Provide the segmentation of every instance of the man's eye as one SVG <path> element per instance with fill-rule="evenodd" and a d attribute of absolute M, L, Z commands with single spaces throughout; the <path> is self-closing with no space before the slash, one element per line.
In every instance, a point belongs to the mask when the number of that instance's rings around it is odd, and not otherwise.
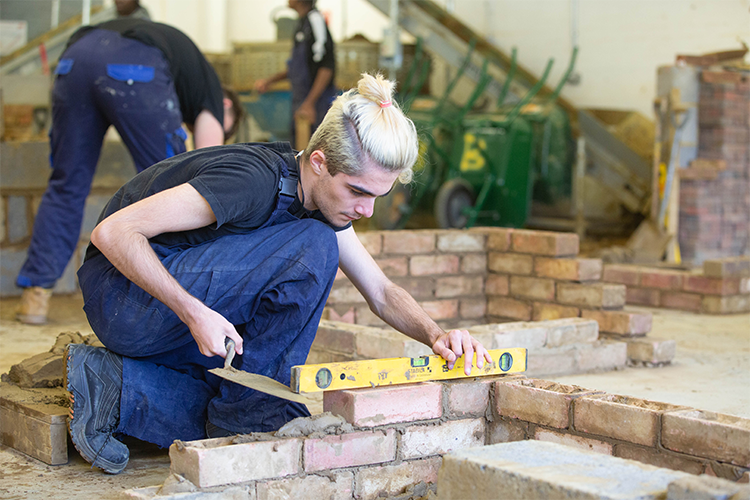
<path fill-rule="evenodd" d="M 356 196 L 362 196 L 363 194 L 362 192 L 351 189 L 350 191 Z"/>

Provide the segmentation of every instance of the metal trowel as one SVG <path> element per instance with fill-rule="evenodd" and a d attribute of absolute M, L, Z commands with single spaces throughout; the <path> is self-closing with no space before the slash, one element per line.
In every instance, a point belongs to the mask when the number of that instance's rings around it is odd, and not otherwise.
<path fill-rule="evenodd" d="M 224 368 L 216 368 L 208 370 L 211 373 L 233 382 L 258 391 L 280 398 L 304 404 L 310 404 L 316 402 L 301 394 L 292 391 L 291 388 L 271 378 L 237 369 L 230 365 L 235 355 L 235 344 L 233 340 L 227 338 L 227 355 L 225 361 Z"/>

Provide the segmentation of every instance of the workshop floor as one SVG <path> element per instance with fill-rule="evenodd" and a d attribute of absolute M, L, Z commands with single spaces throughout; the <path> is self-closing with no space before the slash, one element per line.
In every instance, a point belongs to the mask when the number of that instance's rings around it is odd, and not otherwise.
<path fill-rule="evenodd" d="M 750 314 L 719 316 L 711 316 L 657 309 L 629 308 L 653 312 L 654 317 L 653 328 L 649 336 L 653 338 L 676 339 L 678 353 L 670 366 L 659 368 L 631 368 L 609 373 L 563 376 L 552 379 L 558 382 L 661 402 L 677 404 L 750 418 L 750 322 Z M 169 473 L 169 460 L 167 451 L 142 442 L 128 442 L 131 452 L 131 459 L 125 471 L 115 476 L 92 470 L 71 445 L 70 460 L 66 466 L 49 466 L 9 448 L 0 446 L 0 497 L 7 499 L 77 498 L 83 500 L 121 497 L 121 492 L 128 489 L 161 484 Z M 81 309 L 82 303 L 80 296 L 53 296 L 49 325 L 41 326 L 25 326 L 14 321 L 16 298 L 0 299 L 0 373 L 7 373 L 11 366 L 35 354 L 49 350 L 58 334 L 65 331 L 78 331 L 85 335 L 92 333 Z M 314 413 L 322 412 L 322 401 L 310 409 Z"/>

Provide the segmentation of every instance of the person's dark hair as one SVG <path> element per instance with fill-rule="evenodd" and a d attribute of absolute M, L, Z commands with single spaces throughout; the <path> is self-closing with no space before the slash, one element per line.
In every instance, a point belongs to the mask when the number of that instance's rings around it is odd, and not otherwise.
<path fill-rule="evenodd" d="M 235 135 L 240 126 L 240 125 L 244 118 L 245 114 L 245 110 L 239 98 L 239 95 L 233 90 L 225 86 L 222 86 L 224 97 L 229 99 L 232 103 L 231 109 L 234 116 L 234 120 L 231 129 L 225 132 L 225 143 Z"/>

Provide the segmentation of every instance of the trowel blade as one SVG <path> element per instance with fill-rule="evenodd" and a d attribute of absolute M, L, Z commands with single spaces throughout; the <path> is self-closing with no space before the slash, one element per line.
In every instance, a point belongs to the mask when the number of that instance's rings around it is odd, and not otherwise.
<path fill-rule="evenodd" d="M 291 388 L 273 379 L 268 377 L 239 370 L 233 367 L 227 368 L 215 368 L 207 371 L 218 376 L 249 388 L 280 398 L 308 405 L 315 402 L 311 399 L 301 394 L 293 392 Z"/>

